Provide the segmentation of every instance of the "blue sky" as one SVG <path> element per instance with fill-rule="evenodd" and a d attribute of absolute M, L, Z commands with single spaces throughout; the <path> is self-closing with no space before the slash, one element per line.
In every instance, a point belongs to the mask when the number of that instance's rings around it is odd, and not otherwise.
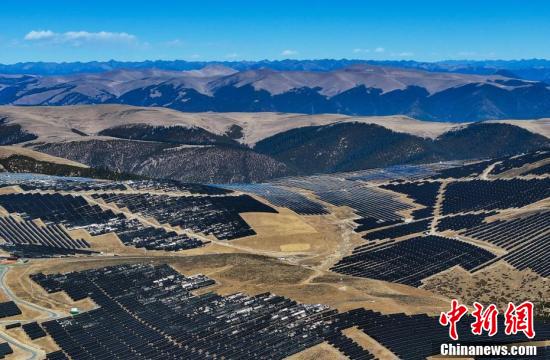
<path fill-rule="evenodd" d="M 375 59 L 409 59 L 430 61 L 448 59 L 495 59 L 550 58 L 550 0 L 524 0 L 392 1 L 321 1 L 284 0 L 272 1 L 185 1 L 181 0 L 129 1 L 20 1 L 5 0 L 0 3 L 0 63 L 6 64 L 24 61 L 63 61 L 173 59 L 196 60 L 232 60 L 340 58 Z"/>

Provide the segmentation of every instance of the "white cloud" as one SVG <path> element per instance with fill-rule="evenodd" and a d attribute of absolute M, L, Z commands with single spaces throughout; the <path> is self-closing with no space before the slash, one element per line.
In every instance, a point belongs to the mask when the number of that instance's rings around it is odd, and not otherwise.
<path fill-rule="evenodd" d="M 374 49 L 374 52 L 378 53 L 382 53 L 385 52 L 385 48 L 381 47 L 378 47 Z"/>
<path fill-rule="evenodd" d="M 398 53 L 397 56 L 400 57 L 410 57 L 414 55 L 414 53 L 410 52 L 400 52 L 402 53 Z"/>
<path fill-rule="evenodd" d="M 199 54 L 194 54 L 190 55 L 190 58 L 193 59 L 197 59 L 201 58 L 201 55 Z"/>
<path fill-rule="evenodd" d="M 134 42 L 138 39 L 134 35 L 124 32 L 112 32 L 102 31 L 98 32 L 78 31 L 70 31 L 62 33 L 57 33 L 50 30 L 33 30 L 25 35 L 24 40 L 31 41 L 52 41 L 58 43 L 70 43 L 78 45 L 84 42 Z"/>
<path fill-rule="evenodd" d="M 184 41 L 183 41 L 180 39 L 173 39 L 175 40 L 171 40 L 164 43 L 165 46 L 170 47 L 180 47 L 184 45 Z"/>
<path fill-rule="evenodd" d="M 239 55 L 236 53 L 228 53 L 230 54 L 226 54 L 225 57 L 229 59 L 234 59 L 238 57 Z"/>
<path fill-rule="evenodd" d="M 354 48 L 353 51 L 353 53 L 359 54 L 360 53 L 370 53 L 371 50 L 370 49 L 358 48 Z"/>
<path fill-rule="evenodd" d="M 132 41 L 136 39 L 136 36 L 123 32 L 117 33 L 101 31 L 101 32 L 74 31 L 73 31 L 62 34 L 65 39 L 69 40 L 88 40 L 111 41 Z"/>
<path fill-rule="evenodd" d="M 34 30 L 32 31 L 31 31 L 25 35 L 24 40 L 30 40 L 28 41 L 51 39 L 55 37 L 56 35 L 55 33 L 49 30 Z"/>
<path fill-rule="evenodd" d="M 283 56 L 290 56 L 297 55 L 298 53 L 298 51 L 289 49 L 287 49 L 281 52 L 282 57 Z"/>
<path fill-rule="evenodd" d="M 472 51 L 460 51 L 458 54 L 458 56 L 475 56 L 476 54 L 476 52 Z"/>

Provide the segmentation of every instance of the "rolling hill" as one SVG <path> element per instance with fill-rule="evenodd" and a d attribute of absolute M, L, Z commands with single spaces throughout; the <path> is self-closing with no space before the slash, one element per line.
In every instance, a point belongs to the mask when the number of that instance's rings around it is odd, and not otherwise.
<path fill-rule="evenodd" d="M 434 139 L 426 139 L 412 135 L 394 132 L 375 124 L 346 123 L 330 125 L 299 128 L 275 135 L 256 144 L 255 150 L 274 158 L 306 173 L 326 173 L 346 171 L 408 163 L 425 163 L 448 160 L 496 157 L 508 154 L 520 153 L 548 146 L 548 138 L 508 124 L 491 123 L 493 124 L 476 123 L 446 132 Z"/>
<path fill-rule="evenodd" d="M 115 105 L 39 107 L 0 107 L 0 132 L 9 133 L 11 144 L 85 164 L 91 167 L 152 178 L 160 178 L 191 182 L 221 183 L 257 182 L 293 175 L 305 175 L 357 170 L 403 164 L 496 157 L 549 147 L 549 120 L 512 120 L 477 123 L 448 123 L 420 121 L 401 116 L 387 117 L 354 117 L 339 115 L 311 115 L 276 113 L 185 113 L 163 108 L 144 108 Z"/>

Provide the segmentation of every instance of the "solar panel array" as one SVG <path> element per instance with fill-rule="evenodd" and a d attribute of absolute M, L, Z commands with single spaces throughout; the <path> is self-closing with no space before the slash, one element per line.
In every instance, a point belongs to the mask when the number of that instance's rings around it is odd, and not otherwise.
<path fill-rule="evenodd" d="M 437 223 L 436 227 L 438 231 L 454 230 L 456 231 L 466 229 L 470 229 L 479 225 L 483 223 L 486 218 L 491 216 L 497 214 L 497 212 L 493 211 L 491 212 L 484 212 L 477 214 L 467 214 L 451 215 L 440 218 Z"/>
<path fill-rule="evenodd" d="M 385 228 L 379 229 L 369 232 L 363 236 L 364 239 L 369 240 L 377 240 L 391 238 L 393 239 L 427 231 L 431 222 L 430 218 L 429 219 L 421 220 L 392 226 Z"/>
<path fill-rule="evenodd" d="M 0 195 L 0 205 L 6 209 L 9 213 L 18 213 L 24 218 L 29 220 L 34 219 L 41 219 L 47 223 L 53 223 L 62 224 L 69 229 L 73 228 L 84 227 L 88 225 L 104 223 L 117 216 L 111 211 L 104 211 L 99 206 L 88 204 L 84 198 L 80 196 L 65 195 L 57 194 L 14 193 L 10 194 Z"/>
<path fill-rule="evenodd" d="M 384 168 L 380 168 L 364 170 L 343 174 L 346 179 L 350 180 L 373 181 L 406 180 L 422 179 L 437 174 L 439 171 L 461 165 L 461 163 L 456 161 L 451 162 L 445 162 L 428 164 L 408 165 L 395 165 Z"/>
<path fill-rule="evenodd" d="M 96 200 L 100 198 L 107 202 L 114 203 L 121 208 L 127 208 L 134 213 L 139 213 L 144 216 L 154 218 L 160 223 L 192 230 L 194 232 L 214 235 L 219 239 L 228 240 L 256 234 L 254 230 L 240 217 L 238 213 L 249 212 L 258 212 L 277 213 L 274 209 L 258 201 L 247 195 L 233 196 L 180 196 L 158 195 L 139 193 L 132 194 L 124 193 L 104 193 L 93 195 Z"/>
<path fill-rule="evenodd" d="M 138 248 L 144 248 L 148 250 L 153 250 L 176 251 L 197 248 L 202 246 L 207 243 L 200 240 L 195 237 L 184 234 L 179 234 L 174 231 L 168 231 L 163 228 L 159 228 L 150 226 L 145 226 L 135 219 L 125 221 L 125 227 L 118 227 L 116 233 L 120 240 L 126 245 Z"/>
<path fill-rule="evenodd" d="M 364 360 L 375 359 L 375 356 L 363 348 L 356 342 L 350 338 L 346 336 L 341 333 L 327 337 L 328 343 L 337 349 L 348 358 L 354 360 Z"/>
<path fill-rule="evenodd" d="M 530 241 L 522 243 L 522 244 L 512 250 L 502 258 L 510 264 L 520 270 L 523 270 L 528 268 L 544 277 L 550 277 L 550 257 L 547 255 L 550 254 L 550 241 L 548 241 L 550 235 L 547 234 L 546 236 L 542 236 Z"/>
<path fill-rule="evenodd" d="M 13 351 L 9 343 L 5 342 L 4 343 L 0 343 L 0 359 L 4 359 L 7 355 L 13 354 Z"/>
<path fill-rule="evenodd" d="M 126 188 L 122 183 L 93 181 L 59 181 L 40 181 L 26 182 L 19 184 L 20 188 L 25 191 L 38 190 L 51 191 L 70 192 L 101 191 L 126 190 Z"/>
<path fill-rule="evenodd" d="M 418 182 L 406 182 L 383 185 L 383 188 L 396 192 L 405 194 L 417 203 L 426 207 L 425 209 L 415 210 L 412 214 L 414 218 L 418 219 L 433 216 L 433 212 L 437 197 L 441 187 L 441 182 L 416 181 Z"/>
<path fill-rule="evenodd" d="M 492 253 L 474 245 L 448 238 L 438 236 L 428 235 L 397 242 L 383 243 L 375 246 L 356 248 L 352 255 L 346 257 L 339 261 L 331 270 L 342 274 L 365 277 L 416 286 L 421 285 L 421 280 L 457 265 L 469 270 L 487 262 L 496 257 Z"/>
<path fill-rule="evenodd" d="M 23 313 L 21 311 L 15 302 L 11 301 L 6 301 L 8 302 L 4 302 L 0 303 L 0 318 L 4 318 L 19 315 Z"/>
<path fill-rule="evenodd" d="M 168 192 L 188 192 L 193 194 L 216 195 L 222 195 L 232 192 L 218 187 L 203 184 L 185 183 L 174 180 L 141 180 L 115 181 L 99 180 L 86 178 L 70 177 L 52 176 L 37 174 L 24 174 L 0 173 L 0 187 L 5 186 L 19 185 L 24 191 L 38 190 L 68 192 L 110 191 L 124 191 L 129 189 L 138 190 L 146 190 Z"/>
<path fill-rule="evenodd" d="M 18 185 L 25 191 L 36 190 L 67 191 L 73 191 L 77 192 L 82 191 L 123 190 L 127 189 L 121 182 L 98 180 L 86 178 L 72 177 L 53 176 L 37 174 L 17 173 L 0 173 L 0 187 Z"/>
<path fill-rule="evenodd" d="M 283 179 L 277 183 L 287 186 L 299 188 L 311 191 L 323 201 L 336 206 L 346 206 L 352 208 L 356 214 L 363 218 L 370 219 L 380 222 L 389 222 L 397 220 L 402 220 L 403 217 L 398 212 L 414 208 L 412 206 L 400 200 L 398 196 L 387 191 L 382 190 L 376 187 L 366 185 L 358 181 L 352 181 L 337 177 L 336 176 L 314 176 L 306 178 L 291 178 Z"/>
<path fill-rule="evenodd" d="M 550 158 L 550 151 L 544 150 L 540 150 L 542 151 L 533 152 L 507 158 L 499 159 L 495 159 L 499 161 L 498 162 L 489 173 L 493 175 L 502 173 L 515 168 L 519 168 L 525 165 L 537 162 L 545 159 Z"/>
<path fill-rule="evenodd" d="M 65 291 L 72 299 L 77 300 L 88 296 L 100 307 L 71 317 L 47 321 L 41 325 L 57 344 L 65 355 L 75 359 L 151 359 L 228 358 L 281 359 L 329 339 L 333 339 L 347 323 L 340 324 L 340 314 L 322 305 L 304 305 L 286 298 L 268 293 L 250 296 L 239 293 L 226 296 L 209 293 L 195 295 L 190 291 L 214 284 L 212 280 L 202 275 L 185 277 L 166 265 L 158 266 L 138 264 L 124 265 L 64 274 L 51 275 L 37 274 L 32 278 L 50 293 Z M 340 344 L 343 349 L 353 352 L 349 344 Z M 54 358 L 62 358 L 58 352 Z"/>
<path fill-rule="evenodd" d="M 550 211 L 540 211 L 524 216 L 507 220 L 499 220 L 486 223 L 471 227 L 461 233 L 467 236 L 488 242 L 508 250 L 520 244 L 528 242 L 538 237 L 550 237 Z"/>
<path fill-rule="evenodd" d="M 38 257 L 81 254 L 89 255 L 93 253 L 89 250 L 90 246 L 84 239 L 73 239 L 60 225 L 52 224 L 41 226 L 32 221 L 19 221 L 10 216 L 4 217 L 0 217 L 0 238 L 6 242 L 0 245 L 1 248 L 19 256 L 32 257 Z"/>
<path fill-rule="evenodd" d="M 432 176 L 431 178 L 436 179 L 447 179 L 451 178 L 455 179 L 459 179 L 467 177 L 477 177 L 481 175 L 495 160 L 487 160 L 485 161 L 481 161 L 465 165 L 461 165 L 459 166 L 441 170 L 438 174 Z"/>
<path fill-rule="evenodd" d="M 528 180 L 520 179 L 498 180 L 475 180 L 464 182 L 453 182 L 448 184 L 445 191 L 444 200 L 442 204 L 442 213 L 445 214 L 483 210 L 505 209 L 522 207 L 550 197 L 550 178 L 543 179 L 532 179 Z"/>
<path fill-rule="evenodd" d="M 417 315 L 393 314 L 386 315 L 366 309 L 355 309 L 346 314 L 352 318 L 358 328 L 396 355 L 399 359 L 416 360 L 424 360 L 429 357 L 439 354 L 441 344 L 458 343 L 450 341 L 448 331 L 439 324 L 438 318 L 422 314 Z M 470 327 L 474 320 L 467 316 L 456 324 L 459 337 L 458 344 L 477 344 L 484 345 L 488 343 L 495 344 L 504 344 L 525 342 L 529 340 L 521 331 L 515 335 L 506 335 L 504 329 L 504 319 L 500 315 L 498 319 L 498 332 L 493 337 L 473 335 Z M 550 338 L 550 323 L 546 321 L 540 321 L 536 320 L 534 325 L 537 330 L 535 339 L 543 340 Z"/>
<path fill-rule="evenodd" d="M 46 360 L 69 360 L 69 359 L 65 354 L 63 351 L 59 350 L 47 354 L 46 356 Z"/>
<path fill-rule="evenodd" d="M 38 339 L 46 336 L 47 334 L 37 322 L 29 322 L 31 323 L 23 324 L 22 327 L 24 331 L 27 335 L 32 340 Z"/>
<path fill-rule="evenodd" d="M 226 296 L 209 293 L 193 294 L 192 290 L 201 289 L 213 283 L 209 278 L 201 275 L 185 277 L 166 265 L 157 266 L 142 264 L 115 266 L 72 273 L 48 275 L 36 274 L 32 278 L 50 293 L 64 291 L 75 300 L 90 296 L 99 308 L 70 317 L 46 321 L 39 325 L 53 338 L 61 350 L 48 354 L 47 359 L 179 359 L 231 358 L 281 359 L 326 341 L 351 359 L 371 359 L 376 358 L 351 338 L 343 334 L 342 330 L 353 327 L 369 336 L 402 359 L 423 359 L 438 354 L 441 344 L 450 342 L 447 329 L 439 325 L 438 318 L 426 315 L 384 314 L 360 308 L 341 313 L 322 305 L 304 305 L 283 297 L 267 293 L 251 296 L 238 293 Z M 483 344 L 489 341 L 505 344 L 523 342 L 529 340 L 521 332 L 516 335 L 505 335 L 503 318 L 498 321 L 499 330 L 494 337 L 472 335 L 470 328 L 473 319 L 468 316 L 457 324 L 461 343 Z M 550 324 L 543 320 L 535 320 L 536 335 L 533 341 L 544 341 L 550 337 Z"/>
<path fill-rule="evenodd" d="M 137 190 L 148 190 L 168 192 L 189 192 L 193 194 L 214 195 L 222 195 L 231 193 L 231 191 L 218 187 L 204 184 L 186 183 L 174 180 L 133 180 L 131 181 L 126 181 L 125 184 L 132 189 Z"/>
<path fill-rule="evenodd" d="M 103 210 L 99 205 L 91 205 L 81 196 L 53 194 L 18 193 L 14 194 L 0 195 L 0 203 L 9 213 L 17 213 L 27 219 L 41 219 L 47 223 L 47 227 L 39 227 L 32 221 L 18 222 L 10 218 L 0 218 L 0 235 L 10 242 L 9 251 L 25 257 L 34 257 L 62 255 L 71 255 L 77 253 L 82 253 L 86 254 L 85 249 L 89 248 L 89 244 L 83 240 L 72 240 L 69 236 L 58 224 L 62 224 L 69 229 L 84 229 L 94 236 L 113 232 L 119 235 L 121 240 L 124 244 L 146 249 L 174 251 L 194 248 L 203 246 L 204 242 L 189 236 L 167 231 L 163 229 L 144 225 L 136 219 L 130 220 L 121 214 L 116 214 L 110 210 Z"/>
<path fill-rule="evenodd" d="M 287 208 L 301 215 L 318 215 L 327 214 L 328 212 L 324 206 L 317 202 L 310 200 L 305 196 L 295 191 L 290 190 L 283 187 L 265 183 L 260 184 L 235 184 L 223 185 L 223 188 L 244 192 L 255 194 L 267 200 L 274 205 Z"/>

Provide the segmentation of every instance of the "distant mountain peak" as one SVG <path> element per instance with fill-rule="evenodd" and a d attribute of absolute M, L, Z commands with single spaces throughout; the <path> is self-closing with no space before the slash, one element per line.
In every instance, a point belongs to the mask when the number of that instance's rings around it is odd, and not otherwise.
<path fill-rule="evenodd" d="M 227 76 L 235 73 L 239 71 L 229 67 L 219 64 L 211 64 L 206 66 L 199 70 L 194 70 L 184 71 L 184 73 L 199 77 L 206 77 L 223 76 Z"/>
<path fill-rule="evenodd" d="M 374 72 L 381 69 L 381 67 L 379 66 L 367 64 L 355 64 L 346 67 L 342 69 L 342 71 L 347 72 Z"/>
<path fill-rule="evenodd" d="M 347 67 L 329 71 L 277 70 L 264 66 L 254 69 L 240 71 L 219 63 L 212 63 L 199 69 L 182 71 L 159 69 L 152 64 L 149 68 L 116 69 L 106 72 L 61 75 L 57 76 L 0 76 L 0 105 L 73 105 L 114 103 L 141 106 L 160 106 L 188 112 L 216 111 L 221 112 L 251 112 L 274 111 L 313 114 L 336 113 L 351 115 L 410 115 L 426 120 L 451 121 L 473 121 L 493 119 L 550 117 L 550 88 L 545 83 L 511 78 L 493 73 L 485 75 L 427 71 L 423 69 L 363 64 L 352 64 Z"/>

